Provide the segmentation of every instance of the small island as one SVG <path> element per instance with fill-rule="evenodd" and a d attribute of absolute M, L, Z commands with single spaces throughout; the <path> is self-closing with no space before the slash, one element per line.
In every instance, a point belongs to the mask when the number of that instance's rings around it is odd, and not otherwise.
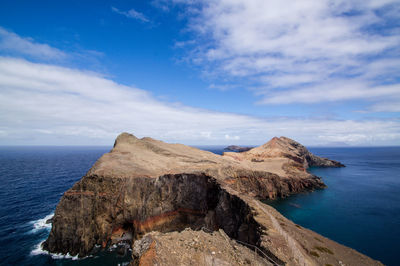
<path fill-rule="evenodd" d="M 243 147 L 235 145 L 230 145 L 223 149 L 226 151 L 241 152 L 243 152 L 251 150 L 254 147 Z"/>
<path fill-rule="evenodd" d="M 121 241 L 128 241 L 133 249 L 132 265 L 209 265 L 213 263 L 225 265 L 381 265 L 381 263 L 362 254 L 291 222 L 270 206 L 262 203 L 260 199 L 273 199 L 286 197 L 292 194 L 326 188 L 322 180 L 306 171 L 310 167 L 344 167 L 340 162 L 316 156 L 299 143 L 286 137 L 274 138 L 263 145 L 241 153 L 225 152 L 222 156 L 180 144 L 171 144 L 150 138 L 138 138 L 126 132 L 117 137 L 113 149 L 101 157 L 80 181 L 64 193 L 56 209 L 50 234 L 42 247 L 49 252 L 76 255 L 83 257 Z"/>

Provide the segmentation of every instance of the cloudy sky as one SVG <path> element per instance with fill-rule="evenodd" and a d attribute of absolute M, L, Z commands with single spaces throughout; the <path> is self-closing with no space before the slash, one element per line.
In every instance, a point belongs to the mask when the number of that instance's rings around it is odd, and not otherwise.
<path fill-rule="evenodd" d="M 111 145 L 118 134 L 125 131 L 140 137 L 148 136 L 170 142 L 177 142 L 194 145 L 262 144 L 274 136 L 287 136 L 310 146 L 365 146 L 400 145 L 400 0 L 394 0 L 175 0 L 129 1 L 36 1 L 3 0 L 0 4 L 0 145 Z"/>

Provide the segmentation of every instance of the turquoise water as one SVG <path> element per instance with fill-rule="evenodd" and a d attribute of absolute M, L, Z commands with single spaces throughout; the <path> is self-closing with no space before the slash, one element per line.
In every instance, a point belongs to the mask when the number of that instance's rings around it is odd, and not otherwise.
<path fill-rule="evenodd" d="M 311 148 L 310 150 L 315 154 L 337 160 L 345 164 L 346 168 L 313 168 L 309 170 L 314 174 L 321 177 L 329 188 L 323 190 L 292 196 L 286 199 L 268 203 L 294 222 L 319 233 L 338 242 L 353 248 L 388 265 L 400 265 L 398 252 L 400 236 L 400 147 L 384 148 Z"/>
<path fill-rule="evenodd" d="M 397 242 L 400 238 L 400 148 L 348 148 L 344 149 L 328 148 L 310 149 L 317 154 L 341 161 L 346 164 L 347 168 L 331 169 L 312 169 L 313 173 L 322 177 L 328 188 L 324 190 L 293 196 L 287 199 L 271 203 L 286 216 L 297 223 L 314 230 L 328 237 L 362 252 L 389 265 L 398 265 L 396 255 L 398 246 Z M 115 250 L 105 252 L 95 257 L 78 260 L 67 259 L 40 253 L 36 246 L 48 236 L 50 227 L 44 223 L 45 217 L 53 213 L 62 194 L 84 175 L 98 158 L 104 153 L 109 151 L 112 147 L 0 147 L 0 265 L 124 265 L 129 261 L 129 257 L 117 257 Z M 210 146 L 201 148 L 220 154 L 223 152 L 223 147 Z M 300 205 L 300 208 L 293 207 L 293 203 Z"/>

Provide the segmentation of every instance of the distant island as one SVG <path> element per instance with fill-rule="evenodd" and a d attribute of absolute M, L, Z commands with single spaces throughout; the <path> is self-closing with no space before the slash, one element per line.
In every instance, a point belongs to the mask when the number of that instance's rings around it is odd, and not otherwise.
<path fill-rule="evenodd" d="M 243 152 L 251 150 L 254 147 L 243 147 L 235 145 L 230 145 L 223 149 L 227 151 L 239 152 Z"/>
<path fill-rule="evenodd" d="M 48 252 L 75 255 L 82 257 L 90 255 L 111 245 L 122 242 L 129 244 L 133 254 L 131 265 L 247 265 L 380 265 L 382 264 L 358 252 L 293 223 L 270 206 L 263 203 L 259 199 L 273 199 L 286 197 L 292 194 L 326 187 L 322 180 L 306 171 L 310 167 L 344 167 L 340 162 L 316 156 L 299 143 L 286 137 L 274 138 L 265 144 L 239 153 L 226 151 L 222 156 L 180 144 L 170 144 L 147 137 L 139 139 L 129 133 L 123 133 L 117 137 L 112 150 L 101 157 L 80 181 L 64 193 L 56 209 L 48 239 L 42 245 Z"/>

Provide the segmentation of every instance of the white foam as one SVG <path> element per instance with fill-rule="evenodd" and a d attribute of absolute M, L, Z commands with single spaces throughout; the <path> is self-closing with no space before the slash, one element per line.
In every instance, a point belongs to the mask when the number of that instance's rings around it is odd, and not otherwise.
<path fill-rule="evenodd" d="M 50 253 L 51 257 L 54 259 L 65 259 L 78 260 L 78 255 L 74 256 L 73 256 L 68 253 L 66 255 L 62 254 L 54 254 Z"/>
<path fill-rule="evenodd" d="M 111 245 L 108 249 L 109 251 L 113 251 L 117 248 L 117 244 L 115 244 Z"/>
<path fill-rule="evenodd" d="M 50 230 L 52 225 L 50 224 L 52 223 L 45 223 L 54 216 L 54 213 L 52 213 L 48 215 L 41 219 L 35 220 L 36 221 L 31 221 L 30 224 L 33 224 L 33 229 L 29 232 L 31 233 L 35 233 L 44 230 Z"/>
<path fill-rule="evenodd" d="M 40 244 L 35 245 L 34 249 L 32 250 L 30 254 L 34 256 L 37 255 L 49 254 L 49 252 L 48 252 L 44 250 L 43 251 L 42 244 L 43 244 L 45 240 L 44 240 L 39 243 Z"/>
<path fill-rule="evenodd" d="M 68 253 L 67 254 L 51 253 L 43 249 L 42 244 L 43 244 L 45 240 L 44 240 L 39 243 L 40 244 L 35 245 L 34 249 L 32 250 L 30 254 L 33 256 L 40 255 L 48 255 L 52 257 L 54 259 L 64 259 L 79 260 L 78 255 L 74 256 L 73 256 Z"/>

